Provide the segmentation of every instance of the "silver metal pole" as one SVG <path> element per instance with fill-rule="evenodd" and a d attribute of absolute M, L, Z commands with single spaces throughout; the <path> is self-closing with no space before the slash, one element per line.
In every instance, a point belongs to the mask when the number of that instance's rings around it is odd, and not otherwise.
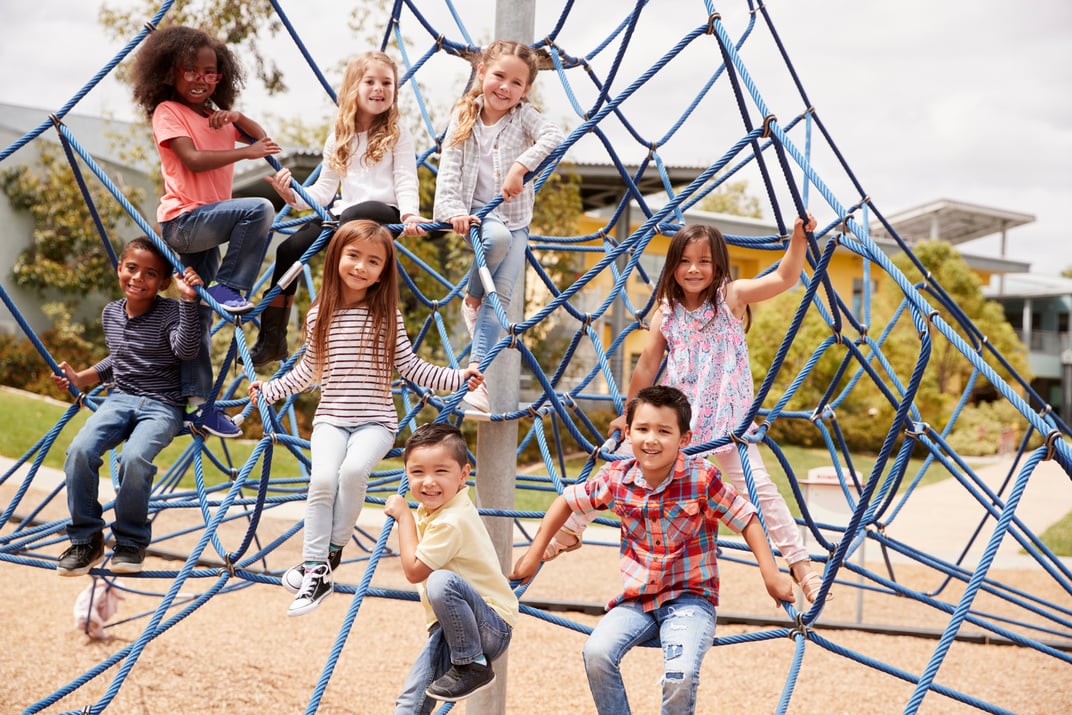
<path fill-rule="evenodd" d="M 518 426 L 516 421 L 480 423 L 477 432 L 477 467 L 476 490 L 478 506 L 488 509 L 513 510 L 517 467 Z M 499 413 L 518 409 L 520 388 L 520 352 L 506 348 L 498 354 L 486 373 L 492 412 Z M 495 38 L 532 43 L 534 35 L 535 0 L 498 0 L 496 4 Z M 494 663 L 496 680 L 492 687 L 476 694 L 468 701 L 466 712 L 481 715 L 505 715 L 508 656 L 505 654 Z M 505 517 L 485 517 L 484 521 L 494 544 L 504 573 L 509 573 L 512 566 L 513 520 Z M 525 275 L 524 270 L 512 292 L 512 301 L 506 313 L 512 323 L 520 322 L 523 316 L 525 297 Z"/>

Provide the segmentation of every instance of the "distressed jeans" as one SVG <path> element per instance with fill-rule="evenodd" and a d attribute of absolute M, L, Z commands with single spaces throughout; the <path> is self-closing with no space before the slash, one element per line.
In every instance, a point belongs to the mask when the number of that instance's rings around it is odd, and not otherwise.
<path fill-rule="evenodd" d="M 144 548 L 149 546 L 151 539 L 151 526 L 148 516 L 148 506 L 153 480 L 157 470 L 154 460 L 161 450 L 169 444 L 182 428 L 182 409 L 150 398 L 113 392 L 90 417 L 72 441 L 67 451 L 64 467 L 68 504 L 71 520 L 66 532 L 72 544 L 87 544 L 104 529 L 103 510 L 99 500 L 100 470 L 104 454 L 126 440 L 119 461 L 118 475 L 119 487 L 114 504 L 115 520 L 112 529 L 116 544 Z"/>
<path fill-rule="evenodd" d="M 528 227 L 510 231 L 498 218 L 486 216 L 480 226 L 481 242 L 487 267 L 491 275 L 498 298 L 505 312 L 510 304 L 514 288 L 524 268 L 529 232 Z M 482 301 L 474 327 L 470 362 L 480 362 L 504 333 L 491 303 L 485 299 L 485 290 L 474 261 L 470 273 L 467 294 Z"/>
<path fill-rule="evenodd" d="M 511 640 L 512 629 L 463 578 L 448 570 L 442 569 L 433 572 L 425 582 L 427 597 L 438 621 L 430 630 L 428 640 L 411 668 L 402 692 L 396 701 L 395 715 L 431 714 L 436 701 L 425 694 L 425 690 L 437 679 L 447 672 L 452 664 L 464 665 L 474 662 L 482 653 L 490 664 L 505 652 Z"/>
<path fill-rule="evenodd" d="M 627 601 L 611 609 L 597 624 L 583 648 L 583 658 L 591 692 L 599 715 L 627 715 L 631 713 L 620 669 L 621 660 L 630 649 L 658 637 L 663 652 L 664 668 L 662 679 L 662 715 L 685 715 L 694 713 L 701 665 L 705 654 L 712 645 L 716 623 L 716 609 L 707 599 L 693 594 L 685 594 L 653 611 L 645 613 L 637 601 Z"/>

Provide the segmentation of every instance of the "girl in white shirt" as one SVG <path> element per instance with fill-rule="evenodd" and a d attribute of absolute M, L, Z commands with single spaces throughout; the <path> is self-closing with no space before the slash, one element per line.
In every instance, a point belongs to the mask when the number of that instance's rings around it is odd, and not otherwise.
<path fill-rule="evenodd" d="M 357 219 L 369 219 L 381 224 L 405 223 L 404 235 L 420 235 L 418 179 L 413 138 L 400 122 L 395 99 L 398 77 L 397 64 L 383 52 L 366 52 L 349 61 L 338 96 L 338 109 L 332 131 L 325 142 L 321 172 L 316 182 L 304 190 L 318 205 L 326 206 L 340 194 L 328 211 L 342 224 Z M 256 343 L 250 350 L 254 368 L 288 357 L 287 332 L 291 305 L 299 282 L 293 268 L 321 234 L 323 222 L 314 218 L 278 246 L 272 283 L 276 284 L 289 277 L 289 281 L 261 315 L 261 329 Z M 284 168 L 268 180 L 287 203 L 297 209 L 311 208 L 291 187 L 291 172 Z"/>
<path fill-rule="evenodd" d="M 350 538 L 364 501 L 369 474 L 391 449 L 399 423 L 390 388 L 394 369 L 411 382 L 436 390 L 457 390 L 466 380 L 471 390 L 482 384 L 482 374 L 474 368 L 452 369 L 429 364 L 413 353 L 398 306 L 398 279 L 392 235 L 381 224 L 361 219 L 340 226 L 327 248 L 322 288 L 306 317 L 306 350 L 290 371 L 268 382 L 254 381 L 248 391 L 253 401 L 262 395 L 269 404 L 320 382 L 321 399 L 314 416 L 310 440 L 311 466 L 304 529 L 303 562 L 283 573 L 282 585 L 296 595 L 287 615 L 301 615 L 315 609 L 333 591 L 333 571 L 341 561 L 341 551 Z"/>

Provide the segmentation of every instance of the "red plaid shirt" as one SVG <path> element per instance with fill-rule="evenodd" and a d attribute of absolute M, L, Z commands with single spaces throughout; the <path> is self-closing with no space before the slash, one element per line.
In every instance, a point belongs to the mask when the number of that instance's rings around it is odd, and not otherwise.
<path fill-rule="evenodd" d="M 757 511 L 749 501 L 739 496 L 731 485 L 722 482 L 719 470 L 705 459 L 679 453 L 671 477 L 653 490 L 645 481 L 633 459 L 621 460 L 605 465 L 596 476 L 586 482 L 568 487 L 562 494 L 572 510 L 583 514 L 611 508 L 621 521 L 620 569 L 625 590 L 608 604 L 608 610 L 626 600 L 636 599 L 646 611 L 654 610 L 685 593 L 698 594 L 718 606 L 719 581 L 716 552 L 719 520 L 739 534 Z"/>

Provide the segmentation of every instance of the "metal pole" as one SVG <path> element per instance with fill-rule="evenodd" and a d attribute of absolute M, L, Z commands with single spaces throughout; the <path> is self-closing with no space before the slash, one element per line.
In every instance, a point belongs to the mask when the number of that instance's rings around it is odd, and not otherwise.
<path fill-rule="evenodd" d="M 518 426 L 516 421 L 480 423 L 477 432 L 477 467 L 476 490 L 478 506 L 488 509 L 513 510 L 517 467 Z M 521 353 L 510 348 L 500 352 L 488 369 L 485 376 L 489 386 L 490 408 L 495 413 L 516 410 L 519 403 Z M 498 0 L 496 4 L 495 37 L 531 44 L 534 36 L 535 0 Z M 505 715 L 507 679 L 508 653 L 494 663 L 496 680 L 492 687 L 476 694 L 468 700 L 466 712 L 476 715 Z M 485 517 L 484 521 L 494 544 L 504 573 L 509 573 L 512 565 L 513 520 L 505 517 Z M 523 316 L 525 299 L 525 275 L 524 270 L 514 288 L 507 314 L 511 323 L 520 322 Z"/>

